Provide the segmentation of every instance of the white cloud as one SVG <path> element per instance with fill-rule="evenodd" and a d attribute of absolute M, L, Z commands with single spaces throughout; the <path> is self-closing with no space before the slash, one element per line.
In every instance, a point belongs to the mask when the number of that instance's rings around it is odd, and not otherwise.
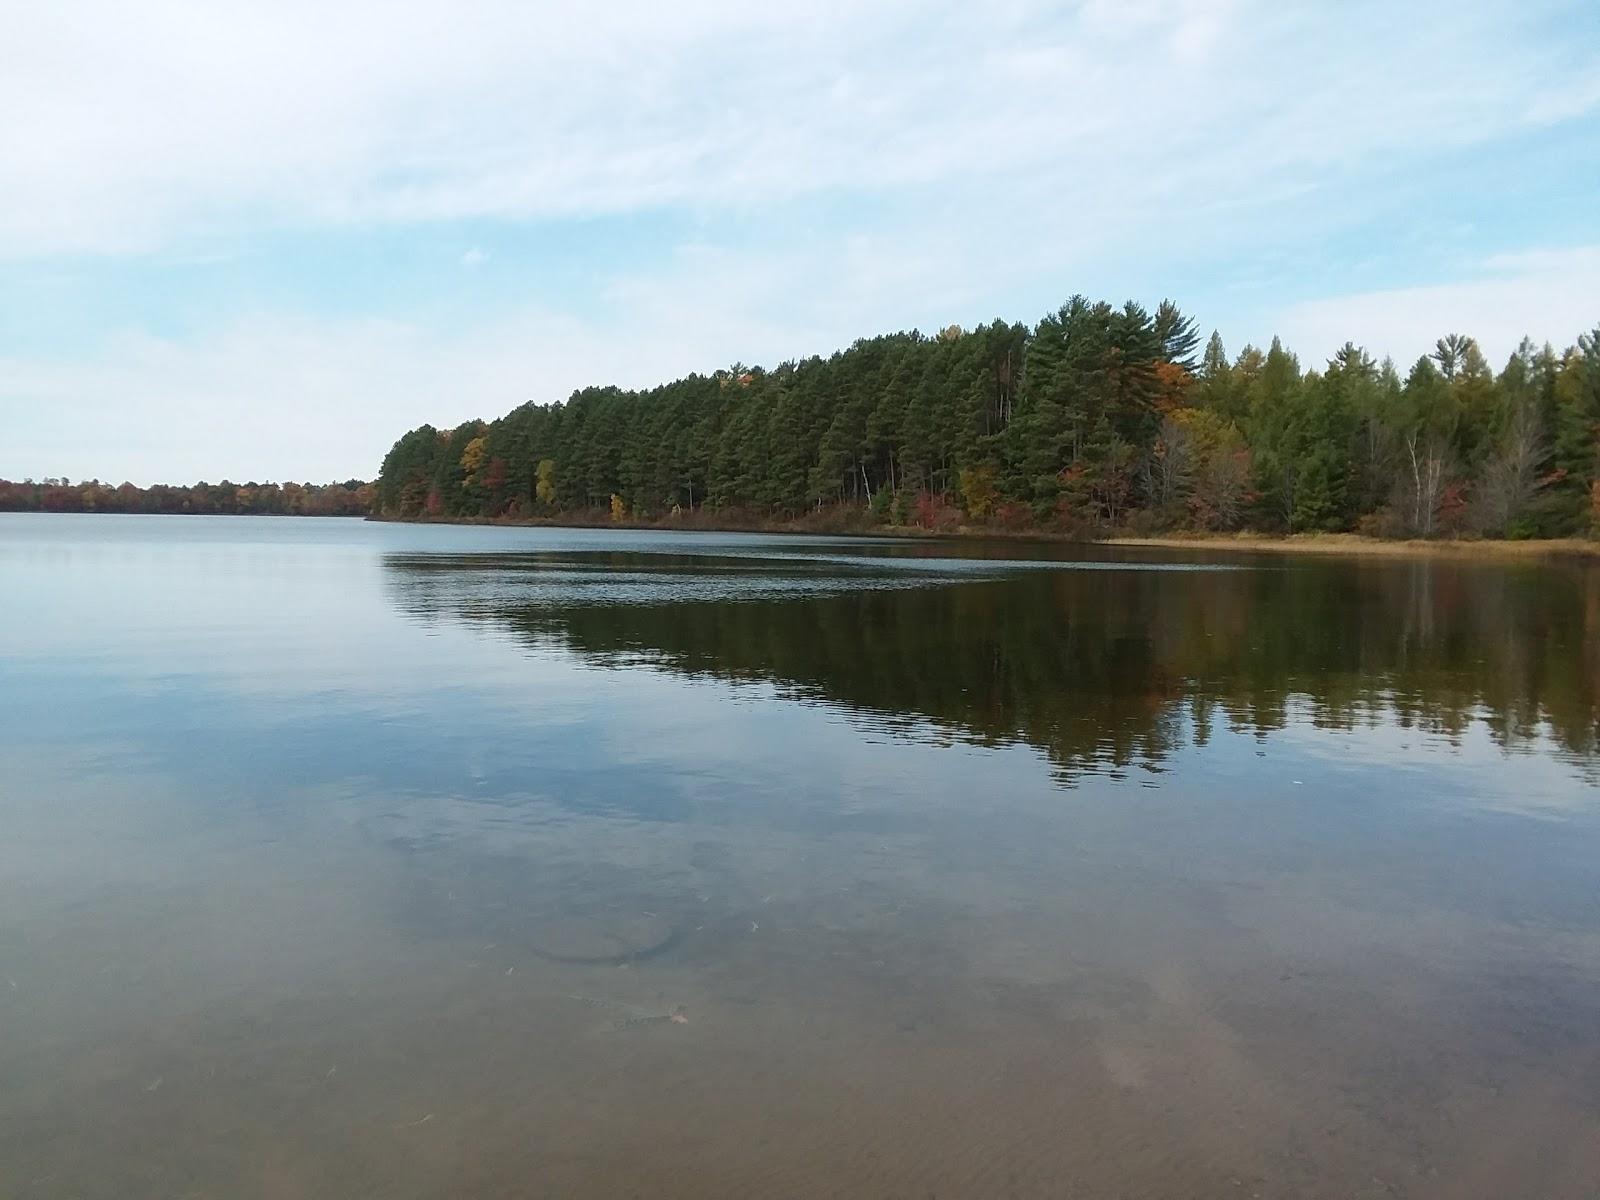
<path fill-rule="evenodd" d="M 468 268 L 478 267 L 489 260 L 490 255 L 479 247 L 471 247 L 460 256 L 461 265 Z"/>
<path fill-rule="evenodd" d="M 1577 118 L 1600 106 L 1600 55 L 1596 55 L 1590 62 L 1569 77 L 1557 79 L 1534 94 L 1526 115 L 1531 122 L 1539 124 L 1551 123 Z"/>
<path fill-rule="evenodd" d="M 1029 212 L 1039 224 L 1067 211 L 1130 228 L 1181 195 L 1200 205 L 1248 202 L 1310 174 L 1335 177 L 1399 148 L 1473 144 L 1533 121 L 1575 118 L 1600 103 L 1591 88 L 1549 92 L 1556 54 L 1505 34 L 1539 8 L 1496 0 L 1465 14 L 1444 3 L 1289 8 L 1259 0 L 1088 0 L 1071 9 L 1035 0 L 999 4 L 823 1 L 781 6 L 706 0 L 674 5 L 625 0 L 581 10 L 554 3 L 349 0 L 332 8 L 310 0 L 14 5 L 6 23 L 6 69 L 0 72 L 0 255 L 143 249 L 211 231 L 480 217 L 541 219 L 672 206 L 742 208 L 844 189 L 868 194 L 932 184 L 1051 198 L 1055 206 Z"/>
<path fill-rule="evenodd" d="M 1296 305 L 1286 311 L 1276 327 L 1287 345 L 1298 350 L 1307 365 L 1318 365 L 1348 339 L 1365 346 L 1376 357 L 1392 356 L 1403 369 L 1444 334 L 1457 332 L 1476 337 L 1492 364 L 1498 367 L 1526 334 L 1540 341 L 1549 338 L 1559 351 L 1600 322 L 1600 244 L 1492 256 L 1457 281 L 1329 297 Z"/>

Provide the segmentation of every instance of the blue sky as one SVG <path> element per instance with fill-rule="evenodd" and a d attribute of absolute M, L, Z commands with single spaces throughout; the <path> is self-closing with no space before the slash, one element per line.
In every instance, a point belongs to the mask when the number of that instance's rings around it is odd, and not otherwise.
<path fill-rule="evenodd" d="M 609 3 L 592 10 L 511 0 L 30 4 L 0 0 L 0 475 L 162 480 L 368 477 L 397 434 L 425 420 L 444 425 L 595 383 L 650 384 L 694 370 L 828 352 L 865 333 L 1003 318 L 1033 321 L 1072 294 L 1177 301 L 1234 349 L 1278 334 L 1315 364 L 1349 337 L 1407 363 L 1446 331 L 1473 333 L 1498 362 L 1525 332 L 1563 347 L 1600 320 L 1600 11 L 1591 0 L 1293 4 L 1232 0 L 1085 0 L 1081 3 Z"/>

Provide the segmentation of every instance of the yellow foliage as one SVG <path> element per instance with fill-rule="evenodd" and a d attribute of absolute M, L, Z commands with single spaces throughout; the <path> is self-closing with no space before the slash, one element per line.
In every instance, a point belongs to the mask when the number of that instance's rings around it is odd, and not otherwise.
<path fill-rule="evenodd" d="M 620 522 L 626 519 L 627 509 L 625 502 L 619 495 L 613 493 L 610 498 L 610 509 L 611 519 L 615 522 Z"/>
<path fill-rule="evenodd" d="M 549 505 L 554 505 L 556 498 L 555 473 L 555 461 L 547 458 L 540 461 L 537 466 L 536 485 L 535 495 L 539 502 Z"/>
<path fill-rule="evenodd" d="M 998 498 L 998 490 L 995 480 L 995 470 L 992 465 L 985 464 L 977 467 L 963 468 L 959 474 L 959 484 L 969 515 L 980 520 L 988 515 Z"/>
<path fill-rule="evenodd" d="M 460 464 L 466 473 L 470 476 L 480 468 L 485 458 L 487 450 L 487 436 L 481 435 L 472 439 L 466 444 L 460 459 Z"/>
<path fill-rule="evenodd" d="M 1205 409 L 1179 409 L 1168 414 L 1168 419 L 1185 429 L 1193 441 L 1197 459 L 1204 462 L 1219 453 L 1231 453 L 1244 447 L 1243 436 L 1232 422 L 1213 411 Z"/>

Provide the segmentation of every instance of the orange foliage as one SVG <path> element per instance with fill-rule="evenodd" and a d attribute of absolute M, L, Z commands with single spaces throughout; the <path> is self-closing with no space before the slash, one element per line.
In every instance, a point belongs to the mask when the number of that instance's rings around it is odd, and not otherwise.
<path fill-rule="evenodd" d="M 1195 380 L 1188 370 L 1177 364 L 1168 362 L 1158 362 L 1155 366 L 1157 389 L 1155 404 L 1160 411 L 1167 413 L 1186 406 Z"/>

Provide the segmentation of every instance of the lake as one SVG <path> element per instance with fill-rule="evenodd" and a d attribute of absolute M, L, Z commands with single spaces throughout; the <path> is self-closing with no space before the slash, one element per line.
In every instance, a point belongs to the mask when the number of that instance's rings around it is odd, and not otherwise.
<path fill-rule="evenodd" d="M 0 1189 L 10 1197 L 1478 1197 L 1595 1197 L 1600 1177 L 1600 566 L 1225 556 L 1041 545 L 394 525 L 332 519 L 11 515 L 0 519 Z"/>

